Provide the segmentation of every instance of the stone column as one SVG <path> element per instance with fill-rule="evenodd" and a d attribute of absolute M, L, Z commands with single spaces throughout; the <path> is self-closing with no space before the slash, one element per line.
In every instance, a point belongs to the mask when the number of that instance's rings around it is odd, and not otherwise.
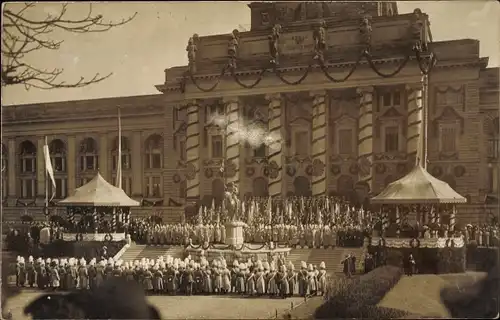
<path fill-rule="evenodd" d="M 200 169 L 200 107 L 196 101 L 191 101 L 187 107 L 187 117 L 186 140 L 186 157 L 187 161 L 186 176 L 186 192 L 187 202 L 197 202 L 200 198 L 200 177 L 199 175 Z"/>
<path fill-rule="evenodd" d="M 311 144 L 313 167 L 314 168 L 312 178 L 312 196 L 325 196 L 327 191 L 326 176 L 326 170 L 327 154 L 326 150 L 327 142 L 326 109 L 325 97 L 326 93 L 323 89 L 319 91 L 315 91 L 310 93 L 313 98 L 312 113 L 312 127 Z"/>
<path fill-rule="evenodd" d="M 98 162 L 99 160 L 99 165 L 98 169 L 100 173 L 105 180 L 109 182 L 113 185 L 115 185 L 115 182 L 110 180 L 110 176 L 108 168 L 108 155 L 109 151 L 108 144 L 108 137 L 107 133 L 103 133 L 100 135 L 99 150 L 99 157 Z"/>
<path fill-rule="evenodd" d="M 139 197 L 143 192 L 143 158 L 143 154 L 142 139 L 142 131 L 134 131 L 132 135 L 131 148 L 133 151 L 131 155 L 132 177 L 132 197 Z"/>
<path fill-rule="evenodd" d="M 37 141 L 36 167 L 37 189 L 37 199 L 39 198 L 45 200 L 46 189 L 45 182 L 45 161 L 44 157 L 43 148 L 45 144 L 45 137 L 39 137 Z"/>
<path fill-rule="evenodd" d="M 276 138 L 277 140 L 272 143 L 268 146 L 268 159 L 270 164 L 278 168 L 278 171 L 269 176 L 268 181 L 268 189 L 270 197 L 279 197 L 283 196 L 283 191 L 284 163 L 283 143 L 284 139 L 283 131 L 284 125 L 284 112 L 282 112 L 282 108 L 281 95 L 279 94 L 268 94 L 265 99 L 269 101 L 268 110 L 268 129 L 271 136 Z"/>
<path fill-rule="evenodd" d="M 407 137 L 406 144 L 407 158 L 412 164 L 416 164 L 416 158 L 421 156 L 421 147 L 420 135 L 422 131 L 422 102 L 423 84 L 419 83 L 406 86 L 407 96 Z"/>
<path fill-rule="evenodd" d="M 72 195 L 76 188 L 76 182 L 77 170 L 76 163 L 77 165 L 76 156 L 77 151 L 76 140 L 76 136 L 67 136 L 67 149 L 66 162 L 66 166 L 68 181 L 68 195 Z"/>
<path fill-rule="evenodd" d="M 358 183 L 366 184 L 369 188 L 368 192 L 371 192 L 372 188 L 373 168 L 373 87 L 364 87 L 356 89 L 360 97 L 360 103 L 358 127 L 358 162 L 359 166 L 358 177 Z"/>
<path fill-rule="evenodd" d="M 226 111 L 227 127 L 225 141 L 225 157 L 226 161 L 225 168 L 227 170 L 227 174 L 225 180 L 226 183 L 233 183 L 239 186 L 240 180 L 240 139 L 236 133 L 239 129 L 240 114 L 238 97 L 229 97 L 224 99 L 225 111 Z"/>
<path fill-rule="evenodd" d="M 19 168 L 19 160 L 17 157 L 18 152 L 17 152 L 17 147 L 15 139 L 9 139 L 8 144 L 8 157 L 7 161 L 8 169 L 7 167 L 8 173 L 7 171 L 8 177 L 8 193 L 9 203 L 15 203 L 15 199 L 17 198 L 17 188 L 16 169 Z"/>

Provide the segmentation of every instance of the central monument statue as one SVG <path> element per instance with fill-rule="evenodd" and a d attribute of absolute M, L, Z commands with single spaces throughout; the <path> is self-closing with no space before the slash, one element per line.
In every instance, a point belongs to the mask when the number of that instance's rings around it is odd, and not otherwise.
<path fill-rule="evenodd" d="M 224 195 L 223 206 L 223 211 L 228 215 L 228 220 L 225 226 L 226 228 L 226 236 L 225 245 L 240 246 L 244 244 L 244 240 L 243 229 L 246 225 L 244 222 L 240 221 L 241 203 L 238 193 L 238 189 L 235 183 L 228 183 L 225 188 L 226 190 Z"/>

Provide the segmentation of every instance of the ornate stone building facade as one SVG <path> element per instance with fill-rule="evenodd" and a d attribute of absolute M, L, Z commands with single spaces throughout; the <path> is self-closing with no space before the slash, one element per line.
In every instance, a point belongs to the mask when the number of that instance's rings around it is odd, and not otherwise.
<path fill-rule="evenodd" d="M 29 204 L 42 205 L 45 195 L 42 146 L 47 135 L 56 172 L 57 198 L 62 198 L 99 171 L 108 180 L 114 179 L 116 165 L 117 105 L 122 109 L 124 188 L 129 195 L 167 208 L 199 201 L 210 203 L 213 196 L 220 198 L 226 181 L 238 183 L 241 195 L 268 196 L 377 193 L 389 183 L 403 176 L 411 169 L 422 149 L 427 149 L 429 172 L 448 183 L 475 204 L 498 193 L 498 149 L 499 69 L 487 67 L 488 59 L 479 56 L 478 40 L 432 41 L 427 15 L 417 10 L 412 14 L 398 14 L 395 2 L 373 3 L 279 3 L 251 3 L 252 29 L 247 32 L 235 32 L 231 35 L 193 36 L 187 46 L 190 65 L 165 70 L 165 83 L 155 86 L 163 94 L 156 95 L 3 107 L 4 122 L 2 144 L 4 205 L 12 207 Z M 252 146 L 211 121 L 214 115 L 223 116 L 230 124 L 257 127 L 282 138 L 275 142 Z M 415 29 L 419 29 L 417 40 L 437 56 L 437 62 L 428 77 L 424 77 L 417 61 L 408 55 L 408 46 L 415 45 Z M 345 76 L 354 65 L 365 41 L 369 41 L 372 61 L 360 63 L 350 77 Z M 423 118 L 427 119 L 427 144 L 420 144 Z M 320 53 L 326 63 L 322 66 L 310 62 Z M 422 104 L 428 102 L 428 112 L 422 113 Z M 279 60 L 272 69 L 268 61 Z M 373 62 L 379 74 L 369 66 Z"/>

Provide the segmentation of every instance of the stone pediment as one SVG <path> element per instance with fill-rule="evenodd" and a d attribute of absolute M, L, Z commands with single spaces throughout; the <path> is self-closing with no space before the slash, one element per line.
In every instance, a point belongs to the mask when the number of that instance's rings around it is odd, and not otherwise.
<path fill-rule="evenodd" d="M 398 118 L 402 116 L 402 115 L 396 108 L 392 107 L 389 108 L 389 109 L 380 116 L 380 118 Z"/>
<path fill-rule="evenodd" d="M 356 123 L 357 121 L 357 119 L 349 114 L 345 112 L 338 117 L 334 119 L 333 118 L 333 122 L 336 124 L 349 123 Z"/>
<path fill-rule="evenodd" d="M 434 119 L 433 124 L 434 122 L 435 129 L 437 133 L 437 125 L 440 123 L 445 122 L 449 122 L 458 121 L 460 125 L 460 132 L 463 133 L 464 131 L 464 118 L 452 107 L 447 106 L 449 107 L 444 107 L 440 115 Z"/>

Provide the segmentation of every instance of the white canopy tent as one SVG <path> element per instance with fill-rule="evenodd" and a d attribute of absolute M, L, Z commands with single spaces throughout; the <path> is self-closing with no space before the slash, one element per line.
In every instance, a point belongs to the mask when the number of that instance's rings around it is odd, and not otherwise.
<path fill-rule="evenodd" d="M 88 207 L 135 207 L 140 206 L 139 202 L 132 199 L 120 188 L 114 186 L 109 183 L 98 173 L 91 181 L 75 190 L 74 194 L 61 201 L 58 202 L 58 205 L 67 207 L 71 206 Z"/>
<path fill-rule="evenodd" d="M 402 178 L 389 184 L 381 193 L 371 199 L 371 204 L 451 204 L 466 203 L 466 199 L 450 187 L 447 183 L 436 178 L 430 174 L 420 165 L 416 165 L 412 171 Z"/>

